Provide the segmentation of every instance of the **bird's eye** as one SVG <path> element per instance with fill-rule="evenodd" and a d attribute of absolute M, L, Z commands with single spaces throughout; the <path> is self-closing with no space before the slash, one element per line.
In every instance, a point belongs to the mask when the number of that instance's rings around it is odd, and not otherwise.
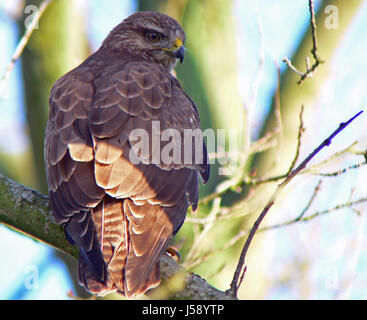
<path fill-rule="evenodd" d="M 154 31 L 148 31 L 146 34 L 147 39 L 152 42 L 154 43 L 160 41 L 162 37 L 163 36 L 159 33 Z"/>

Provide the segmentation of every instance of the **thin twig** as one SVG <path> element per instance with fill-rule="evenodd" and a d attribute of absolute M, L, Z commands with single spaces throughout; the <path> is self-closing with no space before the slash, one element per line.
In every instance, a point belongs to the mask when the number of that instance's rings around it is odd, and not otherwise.
<path fill-rule="evenodd" d="M 351 145 L 335 153 L 329 157 L 327 159 L 320 162 L 311 166 L 306 170 L 302 171 L 301 174 L 306 173 L 310 173 L 316 175 L 320 175 L 316 170 L 320 167 L 336 159 L 342 155 L 346 154 L 347 152 L 351 152 L 352 148 L 356 146 L 357 142 L 353 142 Z M 287 177 L 287 174 L 282 174 L 275 176 L 269 177 L 251 178 L 247 178 L 246 183 L 246 185 L 253 186 L 266 183 L 278 181 Z M 364 152 L 359 152 L 357 153 L 353 152 L 356 154 L 363 155 L 364 157 Z M 366 161 L 367 163 L 367 158 Z M 357 163 L 356 166 L 358 165 Z"/>
<path fill-rule="evenodd" d="M 272 230 L 291 225 L 295 223 L 302 222 L 308 222 L 323 215 L 328 214 L 335 211 L 346 208 L 350 208 L 353 210 L 352 206 L 359 204 L 365 203 L 367 202 L 367 198 L 363 197 L 354 201 L 349 200 L 346 202 L 325 210 L 315 212 L 312 214 L 305 216 L 304 216 L 300 219 L 297 217 L 293 219 L 277 224 L 272 225 L 263 227 L 258 229 L 257 232 L 262 232 Z"/>
<path fill-rule="evenodd" d="M 296 153 L 288 172 L 287 173 L 286 175 L 288 176 L 289 174 L 294 168 L 299 156 L 301 145 L 302 135 L 305 130 L 303 120 L 304 105 L 302 105 L 301 108 L 299 117 L 300 121 L 300 123 L 298 131 L 297 144 Z"/>
<path fill-rule="evenodd" d="M 199 205 L 207 204 L 216 198 L 222 196 L 232 190 L 236 187 L 241 187 L 245 185 L 250 186 L 255 186 L 267 183 L 279 181 L 280 180 L 286 178 L 290 172 L 282 174 L 276 176 L 255 178 L 245 177 L 241 184 L 228 186 L 228 187 L 222 190 L 213 193 L 199 200 Z M 353 142 L 351 145 L 336 153 L 331 156 L 327 159 L 315 164 L 311 166 L 306 170 L 302 171 L 301 174 L 305 173 L 309 173 L 313 175 L 318 175 L 324 177 L 333 177 L 338 175 L 343 174 L 350 170 L 356 169 L 362 166 L 367 165 L 367 160 L 361 162 L 335 172 L 327 173 L 321 173 L 316 170 L 320 167 L 326 164 L 339 157 L 347 152 L 350 152 L 352 148 L 356 146 L 357 142 Z M 359 154 L 364 156 L 365 152 L 354 153 Z M 257 141 L 253 144 L 256 144 L 260 141 Z M 196 223 L 203 223 L 201 222 L 193 222 Z M 197 219 L 201 221 L 204 219 Z M 266 150 L 260 150 L 261 152 Z M 298 157 L 295 156 L 296 160 Z M 251 154 L 252 152 L 248 153 Z"/>
<path fill-rule="evenodd" d="M 10 61 L 1 77 L 0 82 L 0 94 L 5 86 L 7 80 L 17 61 L 21 55 L 25 47 L 29 41 L 31 35 L 38 24 L 39 20 L 52 0 L 46 0 L 41 3 L 39 8 L 38 13 L 31 21 L 31 23 L 27 26 L 24 34 L 20 40 L 16 48 Z"/>
<path fill-rule="evenodd" d="M 363 197 L 353 201 L 350 198 L 347 202 L 339 204 L 331 208 L 324 210 L 315 212 L 311 214 L 306 216 L 302 213 L 309 210 L 309 205 L 307 205 L 305 209 L 297 217 L 283 222 L 262 227 L 257 230 L 257 233 L 274 230 L 292 225 L 299 222 L 308 222 L 313 220 L 321 216 L 346 208 L 350 208 L 354 212 L 359 212 L 353 206 L 367 202 L 367 197 Z M 222 247 L 208 251 L 200 257 L 192 261 L 188 264 L 184 264 L 186 268 L 192 268 L 210 258 L 215 254 L 219 252 L 223 252 L 234 245 L 245 237 L 249 235 L 251 230 L 243 230 L 239 232 L 228 241 Z M 316 187 L 315 191 L 310 200 L 308 204 L 310 204 L 316 196 L 318 191 L 316 191 L 317 187 Z M 300 218 L 301 214 L 303 216 Z"/>
<path fill-rule="evenodd" d="M 302 77 L 305 76 L 306 73 L 303 72 L 298 70 L 286 56 L 282 59 L 282 62 L 286 63 L 289 68 L 291 69 L 297 74 Z M 308 74 L 307 76 L 309 76 Z"/>
<path fill-rule="evenodd" d="M 194 259 L 198 254 L 200 250 L 200 248 L 206 235 L 212 227 L 212 226 L 215 222 L 220 209 L 222 199 L 218 197 L 219 198 L 216 198 L 213 204 L 213 207 L 208 217 L 213 219 L 206 224 L 205 224 L 203 229 L 199 235 L 195 234 L 195 240 L 193 245 L 192 246 L 190 251 L 187 256 L 187 261 L 194 260 Z"/>
<path fill-rule="evenodd" d="M 280 106 L 280 78 L 281 76 L 279 67 L 276 63 L 277 70 L 278 82 L 277 91 L 276 89 L 275 108 L 274 113 L 276 121 L 275 129 L 267 133 L 266 135 L 254 142 L 249 146 L 249 150 L 246 150 L 247 155 L 262 152 L 276 146 L 277 142 L 275 139 L 278 138 L 278 134 L 282 131 L 282 126 Z M 224 195 L 235 189 L 240 188 L 245 185 L 253 185 L 262 183 L 261 178 L 257 179 L 250 179 L 244 175 L 239 181 L 232 184 L 228 183 L 225 188 L 218 190 L 199 200 L 199 205 L 207 204 L 215 199 Z M 281 176 L 269 178 L 264 182 L 276 181 L 285 177 L 285 175 L 281 175 Z M 218 154 L 211 154 L 211 156 L 215 156 Z"/>
<path fill-rule="evenodd" d="M 249 105 L 251 110 L 255 110 L 256 106 L 259 89 L 261 81 L 263 77 L 263 73 L 265 57 L 265 52 L 264 35 L 263 31 L 262 26 L 259 19 L 257 19 L 257 23 L 258 31 L 260 39 L 259 58 L 259 69 L 256 77 L 254 83 Z"/>
<path fill-rule="evenodd" d="M 281 116 L 281 104 L 280 97 L 281 77 L 281 70 L 276 60 L 274 60 L 277 72 L 277 88 L 275 94 L 275 106 L 274 113 L 276 121 L 276 127 L 273 134 L 282 133 L 283 128 Z"/>
<path fill-rule="evenodd" d="M 324 177 L 335 177 L 345 173 L 351 170 L 359 168 L 367 164 L 367 162 L 365 161 L 359 163 L 352 165 L 351 165 L 347 167 L 334 172 L 326 173 L 313 173 L 311 174 L 318 175 Z"/>
<path fill-rule="evenodd" d="M 317 50 L 318 46 L 317 44 L 316 27 L 315 15 L 313 3 L 313 0 L 309 0 L 310 19 L 310 22 L 312 34 L 313 48 L 312 46 L 311 52 L 315 60 L 315 63 L 319 63 L 320 59 L 317 54 Z"/>
<path fill-rule="evenodd" d="M 322 180 L 320 180 L 317 185 L 312 195 L 312 196 L 306 206 L 302 211 L 295 219 L 295 221 L 298 221 L 302 219 L 309 209 L 316 198 L 316 197 L 321 189 L 321 186 Z"/>
<path fill-rule="evenodd" d="M 317 53 L 318 46 L 317 44 L 316 25 L 315 14 L 314 9 L 313 0 L 309 0 L 310 21 L 312 40 L 313 46 L 311 50 L 312 55 L 315 61 L 313 65 L 310 68 L 310 62 L 308 57 L 306 57 L 306 72 L 303 72 L 297 69 L 287 57 L 282 58 L 282 62 L 286 63 L 288 67 L 301 77 L 297 83 L 297 84 L 301 84 L 307 78 L 311 78 L 313 74 L 313 73 L 319 65 L 320 64 L 324 62 L 320 59 L 320 58 Z"/>
<path fill-rule="evenodd" d="M 255 222 L 250 232 L 240 255 L 240 257 L 228 293 L 230 293 L 237 298 L 237 294 L 239 287 L 240 283 L 239 281 L 245 269 L 245 259 L 250 245 L 255 234 L 259 228 L 262 221 L 270 209 L 274 204 L 276 199 L 290 181 L 300 172 L 304 169 L 314 156 L 318 154 L 323 148 L 330 145 L 332 141 L 332 139 L 344 129 L 354 120 L 359 116 L 360 116 L 363 111 L 360 111 L 346 122 L 340 123 L 339 127 L 316 148 L 296 169 L 292 170 L 283 182 L 279 184 L 277 188 L 273 194 L 265 207 L 262 211 L 260 215 Z"/>

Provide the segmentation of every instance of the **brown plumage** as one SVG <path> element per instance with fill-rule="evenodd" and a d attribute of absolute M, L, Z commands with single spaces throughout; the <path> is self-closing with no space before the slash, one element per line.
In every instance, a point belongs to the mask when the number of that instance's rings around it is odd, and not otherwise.
<path fill-rule="evenodd" d="M 184 129 L 200 130 L 199 114 L 194 103 L 183 91 L 178 80 L 169 72 L 178 60 L 183 60 L 185 34 L 177 22 L 168 16 L 153 12 L 140 12 L 129 17 L 111 31 L 99 50 L 74 69 L 55 82 L 50 95 L 50 110 L 45 139 L 45 158 L 51 204 L 56 222 L 64 225 L 67 238 L 79 248 L 79 282 L 90 292 L 102 295 L 112 292 L 118 292 L 128 296 L 139 295 L 160 283 L 159 261 L 173 235 L 178 231 L 184 221 L 189 205 L 196 209 L 198 200 L 199 174 L 205 183 L 209 177 L 206 146 L 202 144 L 202 158 L 197 159 L 192 155 L 184 161 L 184 147 L 182 143 L 175 161 L 157 161 L 156 154 L 164 154 L 165 148 L 184 141 Z M 130 138 L 133 129 L 143 129 L 148 133 L 149 149 L 144 152 L 138 151 L 139 141 Z M 175 129 L 178 134 L 157 144 L 154 134 L 161 138 L 168 129 Z"/>

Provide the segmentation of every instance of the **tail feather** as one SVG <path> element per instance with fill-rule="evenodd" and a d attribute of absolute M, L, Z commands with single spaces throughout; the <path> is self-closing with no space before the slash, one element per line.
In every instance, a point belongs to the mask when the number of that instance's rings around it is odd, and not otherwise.
<path fill-rule="evenodd" d="M 91 217 L 91 212 L 82 211 L 70 218 L 65 226 L 65 230 L 68 238 L 74 242 L 77 246 L 79 250 L 79 261 L 83 261 L 88 267 L 92 274 L 95 279 L 101 282 L 104 282 L 106 277 L 106 272 L 104 260 L 101 252 L 99 246 L 99 242 L 96 236 L 96 232 L 93 221 Z"/>
<path fill-rule="evenodd" d="M 126 289 L 125 294 L 127 297 L 134 296 L 138 296 L 143 294 L 148 290 L 156 287 L 160 284 L 161 280 L 160 271 L 160 266 L 158 262 L 154 267 L 150 274 L 150 275 L 140 286 L 136 287 L 131 291 L 127 290 Z"/>
<path fill-rule="evenodd" d="M 103 296 L 110 293 L 118 291 L 118 289 L 112 280 L 108 276 L 105 281 L 101 281 L 95 277 L 95 274 L 91 270 L 91 269 L 80 254 L 79 259 L 79 268 L 78 273 L 79 275 L 78 280 L 81 285 L 92 294 L 96 294 L 100 296 Z"/>
<path fill-rule="evenodd" d="M 144 294 L 149 289 L 155 287 L 160 284 L 160 255 L 164 252 L 172 233 L 172 226 L 164 213 L 162 206 L 146 204 L 142 206 L 135 206 L 131 200 L 116 199 L 106 196 L 96 208 L 92 209 L 93 222 L 97 251 L 102 252 L 105 270 L 105 278 L 99 277 L 90 255 L 86 257 L 82 249 L 80 250 L 79 271 L 79 282 L 89 291 L 94 294 L 103 295 L 117 291 L 128 297 Z"/>

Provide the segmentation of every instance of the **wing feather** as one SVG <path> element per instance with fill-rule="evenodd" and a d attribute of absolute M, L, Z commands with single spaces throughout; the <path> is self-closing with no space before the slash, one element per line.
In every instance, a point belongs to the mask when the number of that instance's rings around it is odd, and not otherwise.
<path fill-rule="evenodd" d="M 160 282 L 159 260 L 173 235 L 178 231 L 184 221 L 187 209 L 191 205 L 196 209 L 198 198 L 198 177 L 200 173 L 204 180 L 208 179 L 209 165 L 205 162 L 200 164 L 154 161 L 153 156 L 170 142 L 159 143 L 165 130 L 176 129 L 182 142 L 185 129 L 200 129 L 200 121 L 195 105 L 183 92 L 177 80 L 159 66 L 141 61 L 128 63 L 118 60 L 107 62 L 109 66 L 93 74 L 91 65 L 82 65 L 56 82 L 50 95 L 50 113 L 45 140 L 45 155 L 51 202 L 57 222 L 64 224 L 69 239 L 78 246 L 80 252 L 79 271 L 79 281 L 91 292 L 101 294 L 117 291 L 129 296 L 141 294 Z M 148 135 L 148 153 L 138 152 L 130 135 L 133 129 L 143 129 Z M 158 127 L 151 126 L 154 120 L 160 121 Z M 203 145 L 204 158 L 207 157 L 205 145 Z M 181 140 L 174 140 L 175 145 Z"/>
<path fill-rule="evenodd" d="M 88 112 L 91 107 L 94 93 L 93 85 L 89 81 L 93 79 L 93 75 L 86 68 L 75 69 L 75 70 L 59 79 L 52 88 L 50 98 L 50 114 L 45 137 L 45 158 L 47 177 L 50 193 L 50 200 L 56 222 L 64 225 L 67 237 L 70 241 L 78 246 L 80 258 L 80 270 L 88 269 L 87 274 L 98 282 L 105 281 L 105 264 L 100 249 L 92 214 L 90 208 L 95 208 L 104 196 L 104 190 L 96 185 L 94 174 L 93 155 L 94 151 L 87 118 Z M 84 274 L 84 278 L 89 277 Z"/>

